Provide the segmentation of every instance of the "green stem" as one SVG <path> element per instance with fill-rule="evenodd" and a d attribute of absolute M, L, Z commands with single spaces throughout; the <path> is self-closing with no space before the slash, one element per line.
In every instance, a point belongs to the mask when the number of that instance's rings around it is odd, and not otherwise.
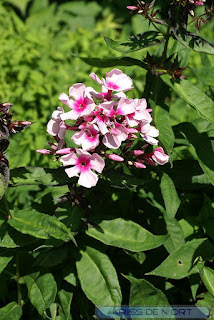
<path fill-rule="evenodd" d="M 197 20 L 197 19 L 206 15 L 206 13 L 200 15 L 199 16 L 192 19 L 188 24 L 188 26 Z"/>
<path fill-rule="evenodd" d="M 16 254 L 16 274 L 17 290 L 17 301 L 18 305 L 22 306 L 22 294 L 20 282 L 20 277 L 19 262 L 19 256 L 20 255 Z"/>
<path fill-rule="evenodd" d="M 167 52 L 170 36 L 170 26 L 168 26 L 167 31 L 165 35 L 165 39 L 166 39 L 164 47 L 164 50 L 162 56 L 162 62 L 163 64 L 167 56 Z"/>
<path fill-rule="evenodd" d="M 4 206 L 8 215 L 8 218 L 10 218 L 10 210 L 9 209 L 7 200 L 5 194 L 2 199 Z"/>
<path fill-rule="evenodd" d="M 166 38 L 163 52 L 161 59 L 161 66 L 164 66 L 164 63 L 167 57 L 167 53 L 168 47 L 170 36 L 170 26 L 168 26 L 167 31 L 165 35 L 165 40 Z M 157 103 L 158 99 L 159 92 L 160 88 L 160 76 L 156 76 L 155 84 L 154 95 L 154 102 Z"/>

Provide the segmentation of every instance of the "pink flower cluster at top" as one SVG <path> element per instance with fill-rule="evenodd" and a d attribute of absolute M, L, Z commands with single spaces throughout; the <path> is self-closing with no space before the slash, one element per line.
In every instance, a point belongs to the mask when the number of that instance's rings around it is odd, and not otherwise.
<path fill-rule="evenodd" d="M 83 83 L 74 84 L 69 90 L 69 95 L 64 93 L 60 94 L 59 100 L 71 110 L 65 113 L 63 108 L 59 107 L 53 112 L 52 117 L 47 126 L 47 132 L 55 138 L 56 144 L 52 144 L 52 150 L 43 149 L 37 151 L 43 154 L 54 154 L 60 156 L 60 160 L 65 167 L 65 171 L 69 177 L 79 176 L 78 183 L 86 188 L 90 188 L 96 185 L 98 180 L 98 176 L 94 171 L 100 173 L 104 170 L 105 163 L 104 159 L 107 158 L 113 161 L 123 161 L 138 168 L 145 168 L 146 164 L 155 165 L 159 164 L 163 165 L 168 162 L 169 158 L 160 146 L 151 152 L 145 153 L 149 144 L 154 146 L 158 145 L 158 139 L 159 132 L 152 124 L 151 109 L 147 109 L 147 103 L 145 99 L 130 99 L 126 96 L 125 92 L 133 88 L 131 78 L 118 69 L 114 69 L 106 74 L 106 79 L 100 79 L 95 73 L 91 73 L 90 77 L 101 85 L 102 89 L 101 92 L 97 92 L 91 87 L 86 87 Z M 76 131 L 71 138 L 79 148 L 67 148 L 64 139 L 67 130 Z M 142 149 L 129 151 L 134 142 L 139 136 L 142 140 Z M 73 125 L 66 124 L 66 120 L 73 120 Z M 116 154 L 111 150 L 118 150 Z"/>
<path fill-rule="evenodd" d="M 207 1 L 205 0 L 200 1 L 194 0 L 189 0 L 189 2 L 197 6 L 198 6 L 205 5 L 203 4 Z"/>

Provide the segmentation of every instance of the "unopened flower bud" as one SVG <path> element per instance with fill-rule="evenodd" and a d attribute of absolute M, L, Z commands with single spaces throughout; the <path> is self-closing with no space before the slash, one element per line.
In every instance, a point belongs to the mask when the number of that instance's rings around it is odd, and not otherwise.
<path fill-rule="evenodd" d="M 143 164 L 144 163 L 139 162 L 134 162 L 134 166 L 137 168 L 138 168 L 142 169 L 147 167 Z"/>
<path fill-rule="evenodd" d="M 121 162 L 125 160 L 121 157 L 115 154 L 107 154 L 106 157 L 107 157 L 111 160 Z"/>
<path fill-rule="evenodd" d="M 133 151 L 135 156 L 139 156 L 145 153 L 143 152 L 145 151 L 139 150 L 135 150 Z"/>
<path fill-rule="evenodd" d="M 72 148 L 64 148 L 59 150 L 58 151 L 57 149 L 56 154 L 59 154 L 64 155 L 69 154 L 73 151 L 75 150 Z"/>
<path fill-rule="evenodd" d="M 47 149 L 39 149 L 35 151 L 39 152 L 38 153 L 46 155 L 44 154 L 52 154 L 52 151 Z"/>

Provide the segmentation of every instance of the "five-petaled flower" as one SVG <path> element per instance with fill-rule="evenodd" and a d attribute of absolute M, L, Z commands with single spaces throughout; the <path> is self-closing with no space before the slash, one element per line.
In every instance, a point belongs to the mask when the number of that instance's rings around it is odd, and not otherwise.
<path fill-rule="evenodd" d="M 98 180 L 98 176 L 91 170 L 94 170 L 100 173 L 103 171 L 105 164 L 103 158 L 96 153 L 92 154 L 92 155 L 89 153 L 80 149 L 76 149 L 76 154 L 75 152 L 71 152 L 70 154 L 62 156 L 61 158 L 61 162 L 62 162 L 64 166 L 72 166 L 65 169 L 65 171 L 70 178 L 75 176 L 79 176 L 79 178 L 78 183 L 83 186 L 87 188 L 90 188 L 96 185 Z"/>

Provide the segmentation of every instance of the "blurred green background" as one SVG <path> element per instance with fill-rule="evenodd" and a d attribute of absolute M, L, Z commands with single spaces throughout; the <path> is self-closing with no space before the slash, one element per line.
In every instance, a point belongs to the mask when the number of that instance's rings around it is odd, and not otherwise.
<path fill-rule="evenodd" d="M 14 119 L 21 120 L 27 120 L 35 122 L 31 127 L 13 137 L 7 154 L 11 169 L 16 167 L 29 165 L 36 166 L 54 167 L 58 165 L 47 156 L 40 155 L 34 150 L 48 147 L 48 141 L 52 140 L 46 132 L 46 125 L 56 107 L 60 105 L 58 97 L 61 92 L 68 92 L 69 87 L 75 83 L 82 82 L 99 90 L 99 86 L 88 77 L 91 71 L 95 72 L 101 77 L 112 68 L 103 69 L 93 68 L 71 54 L 75 54 L 85 57 L 97 57 L 101 58 L 118 57 L 122 54 L 114 51 L 106 45 L 103 35 L 118 40 L 126 39 L 131 35 L 148 30 L 148 23 L 140 16 L 131 16 L 126 7 L 131 2 L 126 0 L 120 1 L 111 0 L 89 1 L 59 1 L 37 0 L 1 0 L 0 5 L 0 94 L 1 102 L 9 101 L 13 104 Z M 172 124 L 198 117 L 197 114 L 181 100 L 177 98 L 169 101 Z M 186 66 L 189 62 L 191 67 L 200 67 L 204 60 L 210 59 L 210 63 L 214 65 L 214 59 L 188 50 L 180 45 L 176 48 L 182 66 Z M 119 67 L 126 73 L 133 78 L 135 89 L 129 93 L 129 97 L 141 97 L 144 89 L 145 79 L 145 70 L 135 67 Z M 214 23 L 212 22 L 202 27 L 201 36 L 212 39 Z M 185 72 L 191 80 L 200 87 L 207 86 L 198 80 L 188 68 Z M 142 59 L 146 56 L 147 50 L 136 52 L 133 56 Z M 160 46 L 150 48 L 149 51 L 158 53 Z M 211 88 L 207 87 L 208 94 L 212 95 Z M 194 23 L 192 27 L 194 31 Z"/>

